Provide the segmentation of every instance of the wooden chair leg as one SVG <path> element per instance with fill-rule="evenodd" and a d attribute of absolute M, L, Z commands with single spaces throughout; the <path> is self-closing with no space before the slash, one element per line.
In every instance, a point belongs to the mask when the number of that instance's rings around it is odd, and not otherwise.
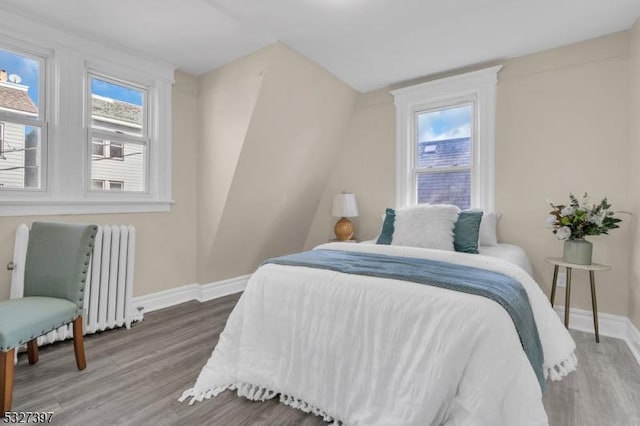
<path fill-rule="evenodd" d="M 4 415 L 4 413 L 11 410 L 13 385 L 14 381 L 14 366 L 15 348 L 6 352 L 0 351 L 0 416 Z"/>
<path fill-rule="evenodd" d="M 33 339 L 27 343 L 27 348 L 29 364 L 33 365 L 37 363 L 38 361 L 38 347 L 37 338 Z"/>
<path fill-rule="evenodd" d="M 82 370 L 86 368 L 86 359 L 84 350 L 83 327 L 83 321 L 81 315 L 73 321 L 73 326 L 74 346 L 76 362 L 78 369 Z"/>

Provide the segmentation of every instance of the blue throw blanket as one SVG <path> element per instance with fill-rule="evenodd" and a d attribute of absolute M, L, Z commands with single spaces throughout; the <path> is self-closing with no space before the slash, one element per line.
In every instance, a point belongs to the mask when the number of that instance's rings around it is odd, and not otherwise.
<path fill-rule="evenodd" d="M 503 274 L 483 269 L 439 261 L 368 253 L 318 249 L 270 259 L 263 263 L 319 268 L 345 273 L 408 281 L 472 294 L 488 298 L 500 304 L 510 315 L 517 331 L 523 348 L 531 364 L 543 391 L 547 390 L 543 370 L 543 353 L 535 321 L 526 291 L 519 282 Z"/>

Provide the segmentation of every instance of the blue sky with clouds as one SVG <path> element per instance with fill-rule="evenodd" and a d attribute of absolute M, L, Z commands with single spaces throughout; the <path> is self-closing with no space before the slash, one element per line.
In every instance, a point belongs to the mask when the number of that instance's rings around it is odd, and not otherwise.
<path fill-rule="evenodd" d="M 5 69 L 8 75 L 15 74 L 19 75 L 22 80 L 21 84 L 29 86 L 28 92 L 35 105 L 38 106 L 39 98 L 38 87 L 39 89 L 39 73 L 40 65 L 38 61 L 0 49 L 0 69 Z"/>
<path fill-rule="evenodd" d="M 6 70 L 8 75 L 15 74 L 19 75 L 23 81 L 20 83 L 29 87 L 28 92 L 35 105 L 38 106 L 39 98 L 39 81 L 40 63 L 36 60 L 4 50 L 0 49 L 0 69 Z M 142 92 L 115 84 L 96 78 L 91 79 L 92 93 L 109 98 L 118 100 L 142 106 L 143 96 Z"/>
<path fill-rule="evenodd" d="M 472 105 L 464 105 L 462 106 L 454 107 L 447 109 L 432 111 L 419 114 L 418 119 L 418 132 L 419 142 L 423 142 L 452 139 L 455 138 L 469 137 L 471 132 L 471 121 Z"/>
<path fill-rule="evenodd" d="M 91 85 L 92 83 L 92 93 L 109 98 L 118 100 L 138 105 L 142 105 L 143 100 L 143 96 L 142 92 L 96 78 L 92 78 Z"/>

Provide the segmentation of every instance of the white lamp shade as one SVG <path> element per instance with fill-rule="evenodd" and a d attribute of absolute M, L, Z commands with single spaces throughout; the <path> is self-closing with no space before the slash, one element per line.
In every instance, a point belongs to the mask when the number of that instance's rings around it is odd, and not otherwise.
<path fill-rule="evenodd" d="M 356 199 L 354 194 L 350 193 L 342 193 L 340 194 L 336 194 L 333 201 L 332 210 L 331 214 L 335 217 L 354 217 L 358 216 L 358 209 Z"/>

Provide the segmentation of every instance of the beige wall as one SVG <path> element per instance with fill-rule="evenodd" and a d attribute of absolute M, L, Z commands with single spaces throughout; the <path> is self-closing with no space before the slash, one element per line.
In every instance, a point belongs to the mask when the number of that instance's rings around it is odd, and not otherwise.
<path fill-rule="evenodd" d="M 508 61 L 499 76 L 498 94 L 496 154 L 496 209 L 504 213 L 499 228 L 500 239 L 524 246 L 531 259 L 537 280 L 546 290 L 550 289 L 552 268 L 544 262 L 544 256 L 561 256 L 562 245 L 545 226 L 544 220 L 549 210 L 544 201 L 547 196 L 556 202 L 566 201 L 568 192 L 580 194 L 587 191 L 595 197 L 607 196 L 617 210 L 630 210 L 627 170 L 629 115 L 628 83 L 629 79 L 628 33 L 624 32 L 558 49 Z M 614 230 L 610 235 L 589 238 L 594 244 L 594 261 L 613 265 L 613 271 L 597 275 L 600 311 L 627 316 L 628 310 L 629 216 L 622 216 L 622 229 Z M 584 271 L 575 271 L 571 306 L 590 309 L 588 277 Z"/>
<path fill-rule="evenodd" d="M 0 217 L 0 272 L 0 301 L 9 298 L 10 275 L 4 266 L 12 259 L 15 230 L 19 224 L 40 220 L 67 222 L 80 222 L 106 224 L 133 224 L 136 228 L 136 257 L 134 291 L 134 297 L 195 282 L 196 260 L 195 244 L 196 178 L 195 170 L 197 137 L 196 102 L 197 95 L 195 78 L 178 71 L 172 93 L 173 101 L 173 195 L 175 203 L 169 213 L 90 215 L 73 215 L 34 217 Z"/>
<path fill-rule="evenodd" d="M 37 220 L 133 224 L 138 228 L 135 291 L 137 296 L 196 282 L 205 283 L 249 273 L 265 258 L 314 246 L 331 238 L 334 220 L 329 213 L 333 195 L 343 190 L 355 192 L 361 213 L 355 220 L 359 240 L 371 239 L 377 236 L 384 208 L 394 204 L 395 110 L 388 88 L 361 95 L 318 66 L 280 43 L 275 44 L 196 79 L 178 71 L 173 91 L 173 194 L 176 202 L 170 213 L 0 218 L 0 266 L 11 260 L 16 225 Z M 500 240 L 524 246 L 531 258 L 536 278 L 547 292 L 550 286 L 551 267 L 544 262 L 543 257 L 561 255 L 562 245 L 544 226 L 547 209 L 545 198 L 564 201 L 569 191 L 589 191 L 595 196 L 608 196 L 616 209 L 634 211 L 634 217 L 624 216 L 622 228 L 609 236 L 593 238 L 595 261 L 613 264 L 614 271 L 598 274 L 600 311 L 629 316 L 640 326 L 640 232 L 634 224 L 640 212 L 640 196 L 632 192 L 640 183 L 637 158 L 640 153 L 640 126 L 630 118 L 640 113 L 640 29 L 637 23 L 633 30 L 507 61 L 499 76 L 498 90 L 496 160 L 496 209 L 504 214 L 499 227 Z M 573 294 L 575 307 L 590 308 L 585 276 L 577 272 Z M 0 275 L 0 300 L 9 297 L 9 272 Z"/>
<path fill-rule="evenodd" d="M 629 316 L 636 327 L 640 328 L 640 228 L 638 224 L 640 212 L 640 194 L 638 190 L 640 186 L 640 122 L 638 118 L 640 114 L 640 20 L 637 20 L 630 32 L 630 135 L 630 151 L 628 164 L 630 173 L 629 188 L 629 196 L 631 204 L 631 210 L 634 216 L 630 218 L 632 246 L 631 254 L 629 290 Z"/>
<path fill-rule="evenodd" d="M 360 216 L 352 219 L 356 230 L 355 238 L 362 240 L 373 239 L 378 233 L 382 215 L 386 207 L 392 207 L 395 202 L 394 194 L 395 186 L 395 110 L 392 97 L 386 89 L 361 95 L 358 100 L 346 134 L 345 141 L 336 159 L 329 179 L 323 193 L 305 244 L 305 250 L 335 237 L 333 227 L 338 219 L 330 216 L 332 201 L 335 194 L 343 191 L 352 192 L 356 195 Z"/>
<path fill-rule="evenodd" d="M 242 114 L 252 109 L 249 116 L 242 115 L 238 121 L 228 123 L 224 111 L 207 108 L 202 117 L 204 130 L 209 126 L 218 127 L 217 134 L 206 133 L 202 141 L 202 167 L 210 167 L 210 155 L 220 155 L 217 161 L 226 163 L 223 199 L 216 197 L 208 180 L 200 183 L 198 216 L 200 247 L 198 254 L 199 282 L 206 283 L 250 273 L 266 258 L 301 250 L 338 149 L 343 140 L 358 93 L 314 63 L 281 44 L 274 44 L 258 52 L 210 73 L 202 78 L 200 96 L 211 100 L 211 104 L 218 103 L 217 97 L 231 92 L 240 97 L 235 103 L 243 105 Z M 232 149 L 213 151 L 210 146 L 232 144 Z M 219 82 L 214 92 L 206 83 L 211 81 Z M 208 212 L 216 212 L 214 219 L 209 217 Z M 260 74 L 260 82 L 254 82 Z"/>
<path fill-rule="evenodd" d="M 197 176 L 198 200 L 197 223 L 198 277 L 207 277 L 209 270 L 213 247 L 238 161 L 254 110 L 255 105 L 265 72 L 268 66 L 268 49 L 263 49 L 206 74 L 198 78 L 200 142 L 198 146 Z"/>
<path fill-rule="evenodd" d="M 570 191 L 578 193 L 589 191 L 595 196 L 608 196 L 616 209 L 630 210 L 627 166 L 629 131 L 629 86 L 628 31 L 553 50 L 506 61 L 499 75 L 497 108 L 496 151 L 496 209 L 504 214 L 498 230 L 501 241 L 515 243 L 526 249 L 532 261 L 536 279 L 548 292 L 552 268 L 543 261 L 544 257 L 561 255 L 562 245 L 544 225 L 548 209 L 545 200 L 548 196 L 558 202 L 566 199 Z M 305 245 L 309 247 L 323 242 L 331 235 L 334 219 L 329 216 L 331 197 L 343 189 L 355 192 L 361 211 L 356 223 L 358 239 L 370 239 L 377 236 L 384 208 L 394 204 L 394 176 L 395 123 L 393 99 L 385 90 L 361 95 L 341 155 L 331 174 Z M 628 315 L 629 217 L 624 215 L 622 229 L 613 231 L 609 236 L 593 238 L 595 261 L 613 264 L 614 271 L 598 275 L 600 311 Z M 590 308 L 586 275 L 575 273 L 572 307 Z"/>

